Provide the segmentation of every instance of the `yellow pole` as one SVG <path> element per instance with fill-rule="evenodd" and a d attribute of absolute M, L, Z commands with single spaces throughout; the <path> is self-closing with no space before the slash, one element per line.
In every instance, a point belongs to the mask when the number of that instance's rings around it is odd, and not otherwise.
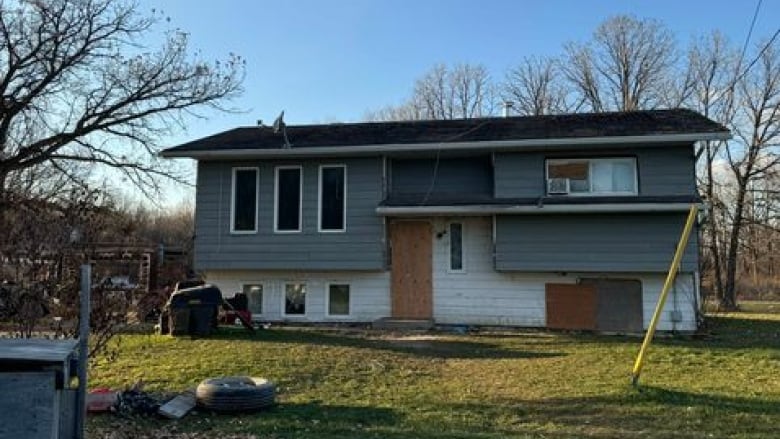
<path fill-rule="evenodd" d="M 692 205 L 689 212 L 685 226 L 677 246 L 671 266 L 669 270 L 658 301 L 648 329 L 641 347 L 635 361 L 632 373 L 632 385 L 637 386 L 641 372 L 646 352 L 652 340 L 666 300 L 669 291 L 674 283 L 681 260 L 697 215 L 698 209 L 697 205 Z"/>

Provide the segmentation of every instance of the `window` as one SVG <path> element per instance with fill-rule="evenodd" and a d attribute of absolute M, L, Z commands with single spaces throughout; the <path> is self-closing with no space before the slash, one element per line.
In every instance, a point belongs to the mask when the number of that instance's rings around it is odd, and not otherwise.
<path fill-rule="evenodd" d="M 449 246 L 450 254 L 449 271 L 456 272 L 464 272 L 463 247 L 463 224 L 459 223 L 451 223 L 449 226 L 449 240 L 450 244 Z"/>
<path fill-rule="evenodd" d="M 346 316 L 350 314 L 350 286 L 347 284 L 332 284 L 328 286 L 328 315 L 333 316 Z"/>
<path fill-rule="evenodd" d="M 637 185 L 636 162 L 634 158 L 605 158 L 603 159 L 556 159 L 547 161 L 547 194 L 576 195 L 637 195 Z"/>
<path fill-rule="evenodd" d="M 345 231 L 346 227 L 346 166 L 342 165 L 322 165 L 319 171 L 319 229 L 321 232 L 326 231 Z"/>
<path fill-rule="evenodd" d="M 233 168 L 232 179 L 231 214 L 231 233 L 255 233 L 257 230 L 257 204 L 258 182 L 258 168 Z"/>
<path fill-rule="evenodd" d="M 275 193 L 276 197 L 275 212 L 275 232 L 301 232 L 301 226 L 302 184 L 302 170 L 300 166 L 294 166 L 290 167 L 276 167 L 276 176 Z"/>
<path fill-rule="evenodd" d="M 306 284 L 302 283 L 290 283 L 285 284 L 284 309 L 284 315 L 305 315 L 306 311 Z"/>
<path fill-rule="evenodd" d="M 242 291 L 247 297 L 249 311 L 253 314 L 262 314 L 263 310 L 263 286 L 260 284 L 246 284 L 242 286 Z"/>

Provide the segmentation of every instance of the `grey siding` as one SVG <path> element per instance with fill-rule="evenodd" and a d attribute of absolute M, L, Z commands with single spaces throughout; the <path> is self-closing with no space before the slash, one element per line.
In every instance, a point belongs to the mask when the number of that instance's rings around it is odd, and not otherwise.
<path fill-rule="evenodd" d="M 668 270 L 686 217 L 684 213 L 655 213 L 651 214 L 591 214 L 567 215 L 498 216 L 496 220 L 495 266 L 498 271 L 597 272 L 664 272 Z M 698 269 L 698 241 L 695 232 L 686 248 L 681 268 L 682 271 L 692 272 Z"/>
<path fill-rule="evenodd" d="M 198 164 L 196 212 L 195 267 L 200 270 L 231 269 L 337 270 L 384 270 L 384 233 L 383 220 L 375 214 L 376 207 L 382 198 L 382 160 L 378 158 L 360 158 L 335 161 L 270 161 L 202 162 Z M 346 233 L 318 233 L 318 165 L 329 163 L 347 164 L 347 202 Z M 303 165 L 302 233 L 273 233 L 274 209 L 274 168 L 278 165 Z M 257 234 L 230 234 L 231 171 L 235 166 L 260 168 L 260 186 Z"/>
<path fill-rule="evenodd" d="M 689 144 L 681 144 L 661 147 L 657 146 L 642 148 L 630 147 L 605 150 L 561 152 L 529 152 L 497 153 L 495 159 L 495 196 L 508 198 L 517 197 L 537 197 L 545 194 L 545 158 L 617 156 L 637 157 L 639 177 L 639 195 L 653 196 L 658 195 L 690 195 L 695 193 L 695 187 L 693 145 Z"/>
<path fill-rule="evenodd" d="M 491 196 L 493 192 L 493 172 L 489 155 L 480 157 L 440 159 L 437 166 L 435 159 L 415 159 L 393 160 L 391 164 L 391 195 L 417 195 L 430 193 L 431 197 L 457 195 L 461 196 L 465 194 Z"/>

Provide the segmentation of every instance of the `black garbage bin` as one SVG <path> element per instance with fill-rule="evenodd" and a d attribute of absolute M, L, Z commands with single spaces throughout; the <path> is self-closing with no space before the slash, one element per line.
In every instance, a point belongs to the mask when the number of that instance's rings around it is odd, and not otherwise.
<path fill-rule="evenodd" d="M 212 328 L 216 327 L 218 310 L 222 302 L 222 294 L 217 287 L 210 285 L 204 285 L 177 291 L 171 296 L 166 306 L 166 312 L 162 313 L 169 316 L 169 330 L 171 335 L 187 335 L 206 336 L 210 334 Z"/>

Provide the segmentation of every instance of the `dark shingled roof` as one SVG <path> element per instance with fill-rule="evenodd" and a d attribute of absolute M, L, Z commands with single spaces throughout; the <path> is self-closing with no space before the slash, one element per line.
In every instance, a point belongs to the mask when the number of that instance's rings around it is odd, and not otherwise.
<path fill-rule="evenodd" d="M 628 112 L 586 113 L 558 115 L 445 120 L 347 123 L 287 126 L 287 134 L 292 148 L 303 148 L 345 146 L 365 146 L 389 144 L 408 144 L 549 139 L 623 136 L 647 136 L 673 134 L 729 133 L 725 127 L 693 111 L 684 109 Z M 266 126 L 237 128 L 167 149 L 162 154 L 221 150 L 280 149 L 284 143 L 283 135 Z"/>

